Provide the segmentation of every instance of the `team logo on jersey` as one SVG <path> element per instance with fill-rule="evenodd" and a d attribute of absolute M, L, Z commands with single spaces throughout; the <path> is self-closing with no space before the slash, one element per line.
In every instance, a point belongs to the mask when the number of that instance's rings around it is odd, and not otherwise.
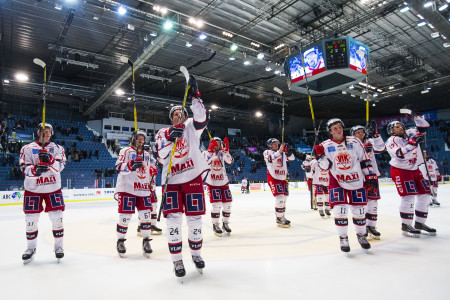
<path fill-rule="evenodd" d="M 32 150 L 32 154 L 38 154 L 39 150 L 40 149 L 34 148 Z"/>
<path fill-rule="evenodd" d="M 49 152 L 52 153 L 54 153 L 54 147 L 50 147 L 52 148 L 49 148 Z"/>
<path fill-rule="evenodd" d="M 345 153 L 340 153 L 335 156 L 334 159 L 336 165 L 338 169 L 343 170 L 347 170 L 351 168 L 352 164 L 352 159 L 350 155 L 344 152 Z"/>
<path fill-rule="evenodd" d="M 142 167 L 136 170 L 136 176 L 140 179 L 145 179 L 147 174 L 145 166 Z"/>
<path fill-rule="evenodd" d="M 211 165 L 213 170 L 216 171 L 220 171 L 222 167 L 220 162 L 219 158 L 215 157 L 216 158 L 213 158 Z"/>
<path fill-rule="evenodd" d="M 37 185 L 47 185 L 56 183 L 56 177 L 52 175 L 53 176 L 46 177 L 42 176 L 37 179 L 36 184 Z"/>
<path fill-rule="evenodd" d="M 336 150 L 337 149 L 333 146 L 331 146 L 327 148 L 328 152 L 335 152 Z"/>
<path fill-rule="evenodd" d="M 177 141 L 177 143 L 174 156 L 176 158 L 182 158 L 188 154 L 189 150 L 189 146 L 187 140 L 183 138 L 179 138 Z"/>
<path fill-rule="evenodd" d="M 277 167 L 283 167 L 283 156 L 279 157 L 276 161 Z"/>
<path fill-rule="evenodd" d="M 353 143 L 349 143 L 347 146 L 348 150 L 354 149 L 353 148 Z"/>

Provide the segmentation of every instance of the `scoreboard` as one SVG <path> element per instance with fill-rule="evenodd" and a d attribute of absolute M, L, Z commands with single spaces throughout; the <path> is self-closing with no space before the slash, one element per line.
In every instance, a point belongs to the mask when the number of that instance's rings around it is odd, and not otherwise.
<path fill-rule="evenodd" d="M 345 87 L 358 82 L 365 78 L 367 71 L 367 64 L 369 57 L 369 47 L 349 37 L 341 37 L 343 38 L 328 39 L 322 40 L 303 48 L 303 52 L 297 51 L 286 58 L 284 64 L 284 68 L 289 88 L 294 91 L 306 93 L 306 80 L 311 94 L 325 94 Z"/>

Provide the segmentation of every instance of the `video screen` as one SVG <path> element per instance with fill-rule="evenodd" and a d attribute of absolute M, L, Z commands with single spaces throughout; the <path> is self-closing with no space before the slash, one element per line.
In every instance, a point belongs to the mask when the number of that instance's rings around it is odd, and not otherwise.
<path fill-rule="evenodd" d="M 364 74 L 367 74 L 368 50 L 366 47 L 365 47 L 353 41 L 350 41 L 350 68 Z"/>
<path fill-rule="evenodd" d="M 303 56 L 305 64 L 305 67 L 303 68 L 302 60 L 301 59 L 300 54 L 290 59 L 289 64 L 292 83 L 305 79 L 305 70 L 307 76 L 310 77 L 325 71 L 325 65 L 322 50 L 317 46 L 307 50 L 303 52 Z"/>

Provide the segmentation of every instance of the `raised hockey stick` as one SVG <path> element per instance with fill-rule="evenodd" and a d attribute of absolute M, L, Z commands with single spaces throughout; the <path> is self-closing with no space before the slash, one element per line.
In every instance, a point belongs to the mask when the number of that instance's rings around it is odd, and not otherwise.
<path fill-rule="evenodd" d="M 159 223 L 161 215 L 161 214 L 166 201 L 166 191 L 170 175 L 173 159 L 178 139 L 175 139 L 172 149 L 168 167 L 167 172 L 165 183 L 162 190 L 162 201 L 159 210 L 157 220 Z M 179 117 L 178 123 L 181 123 L 182 121 L 183 116 L 186 102 L 189 89 L 191 88 L 189 81 L 190 76 L 188 70 L 183 66 L 180 67 L 180 72 L 185 76 L 186 80 L 186 85 L 181 112 L 180 119 Z"/>
<path fill-rule="evenodd" d="M 126 63 L 131 67 L 132 73 L 132 99 L 134 106 L 134 121 L 135 131 L 137 134 L 138 129 L 137 124 L 137 117 L 136 106 L 135 87 L 135 78 L 134 65 L 132 61 L 128 58 L 124 56 L 121 56 L 120 58 L 121 62 Z"/>
<path fill-rule="evenodd" d="M 277 87 L 274 87 L 274 91 L 281 95 L 282 103 L 282 140 L 281 142 L 283 145 L 284 141 L 284 128 L 285 122 L 284 124 L 285 116 L 285 111 L 284 107 L 285 103 L 283 95 L 283 91 Z"/>
<path fill-rule="evenodd" d="M 425 167 L 429 182 L 430 190 L 433 197 L 436 197 L 436 191 L 435 193 L 434 188 L 432 185 L 431 177 L 429 173 L 426 161 L 426 158 L 422 147 L 421 146 L 420 142 L 418 145 L 419 150 L 422 155 L 422 158 L 425 165 Z M 401 114 L 406 114 L 411 116 L 415 127 L 417 128 L 417 126 L 411 109 L 405 108 L 401 108 L 400 111 Z"/>
<path fill-rule="evenodd" d="M 46 107 L 46 84 L 47 80 L 46 71 L 46 66 L 45 62 L 37 58 L 34 58 L 33 61 L 34 64 L 41 66 L 44 70 L 43 90 L 42 92 L 43 100 L 42 119 L 42 133 L 39 139 L 42 140 L 42 147 L 44 150 L 44 142 L 43 138 L 45 127 Z"/>
<path fill-rule="evenodd" d="M 369 74 L 369 60 L 368 56 L 365 52 L 361 50 L 357 50 L 356 53 L 361 57 L 365 57 L 366 59 L 366 90 L 367 94 L 366 105 L 366 126 L 368 125 L 369 121 L 369 102 L 370 98 L 369 91 L 369 78 L 368 80 Z"/>

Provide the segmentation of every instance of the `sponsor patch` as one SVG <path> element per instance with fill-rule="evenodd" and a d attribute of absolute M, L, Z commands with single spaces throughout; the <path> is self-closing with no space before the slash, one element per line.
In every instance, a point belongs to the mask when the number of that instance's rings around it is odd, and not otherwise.
<path fill-rule="evenodd" d="M 333 146 L 330 146 L 327 148 L 328 152 L 335 152 L 336 150 L 337 149 Z"/>

